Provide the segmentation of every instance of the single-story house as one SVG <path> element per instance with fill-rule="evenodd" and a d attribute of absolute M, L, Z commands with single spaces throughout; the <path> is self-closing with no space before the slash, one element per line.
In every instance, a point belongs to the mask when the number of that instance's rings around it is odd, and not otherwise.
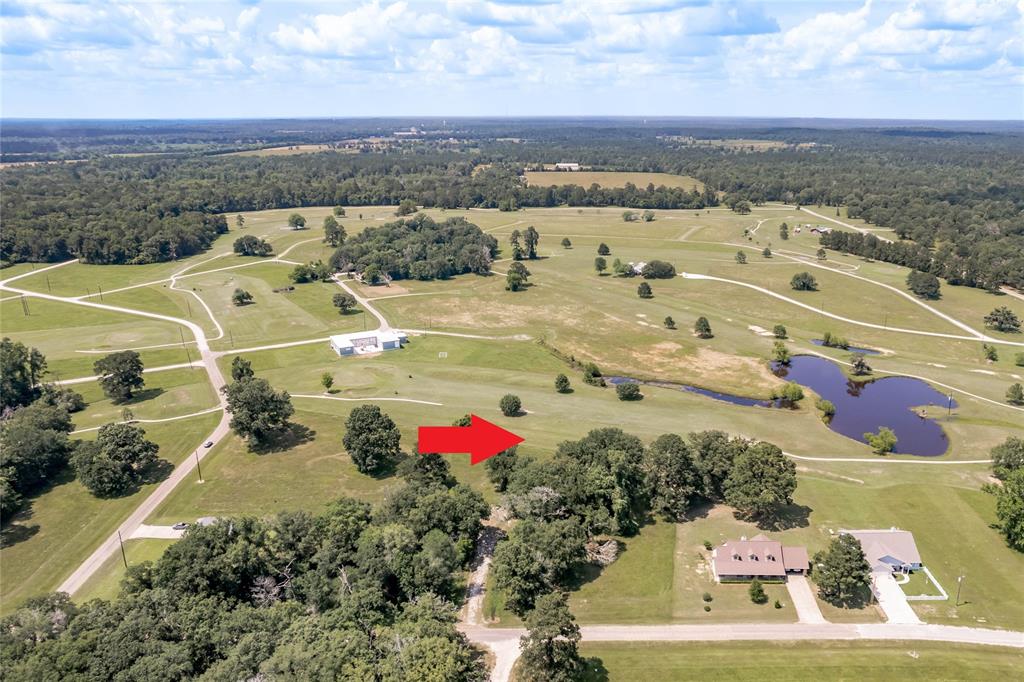
<path fill-rule="evenodd" d="M 809 567 L 808 553 L 805 547 L 787 547 L 760 534 L 748 540 L 744 537 L 737 541 L 733 540 L 727 541 L 712 551 L 712 565 L 716 581 L 729 580 L 771 579 L 783 581 L 789 573 L 806 574 Z"/>
<path fill-rule="evenodd" d="M 408 338 L 404 332 L 394 331 L 373 331 L 334 335 L 330 337 L 330 346 L 339 356 L 372 353 L 401 348 L 403 344 L 407 342 Z"/>
<path fill-rule="evenodd" d="M 893 527 L 886 530 L 845 530 L 839 531 L 857 538 L 860 542 L 872 572 L 883 573 L 907 573 L 922 568 L 922 561 L 912 533 Z"/>
<path fill-rule="evenodd" d="M 557 171 L 580 171 L 581 167 L 579 163 L 573 162 L 560 162 L 554 164 L 554 169 Z"/>

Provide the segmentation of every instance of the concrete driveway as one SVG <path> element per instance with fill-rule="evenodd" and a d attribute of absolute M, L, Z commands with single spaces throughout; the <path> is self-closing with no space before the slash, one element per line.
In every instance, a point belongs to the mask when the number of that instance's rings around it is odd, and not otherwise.
<path fill-rule="evenodd" d="M 787 579 L 786 586 L 793 604 L 797 611 L 799 623 L 820 624 L 827 622 L 821 612 L 810 585 L 807 580 L 806 576 L 790 574 Z"/>
<path fill-rule="evenodd" d="M 890 573 L 874 572 L 871 577 L 872 583 L 872 591 L 880 606 L 886 614 L 887 622 L 894 624 L 918 624 L 922 622 L 907 601 L 904 593 Z"/>

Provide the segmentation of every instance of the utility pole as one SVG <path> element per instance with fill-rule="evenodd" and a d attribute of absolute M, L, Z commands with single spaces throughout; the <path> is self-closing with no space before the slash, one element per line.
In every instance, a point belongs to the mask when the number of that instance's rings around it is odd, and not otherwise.
<path fill-rule="evenodd" d="M 179 334 L 183 348 L 186 344 L 183 334 L 183 331 L 180 326 L 179 329 Z"/>
<path fill-rule="evenodd" d="M 25 296 L 22 294 L 20 298 L 21 300 L 24 316 L 29 316 L 30 314 L 29 307 Z"/>
<path fill-rule="evenodd" d="M 122 538 L 120 530 L 117 530 L 120 548 L 125 569 L 127 570 L 128 566 Z"/>
<path fill-rule="evenodd" d="M 188 315 L 191 319 L 192 315 L 190 304 L 190 301 L 186 298 L 186 302 L 188 313 Z"/>
<path fill-rule="evenodd" d="M 951 417 L 951 405 L 953 401 L 953 397 L 952 393 L 948 395 L 947 408 L 947 419 L 948 421 Z"/>
<path fill-rule="evenodd" d="M 233 333 L 230 329 L 229 332 L 229 337 L 230 345 L 232 349 L 234 348 L 233 339 Z"/>
<path fill-rule="evenodd" d="M 957 577 L 957 592 L 956 596 L 955 605 L 957 607 L 959 606 L 960 598 L 962 583 L 965 577 L 962 573 Z"/>
<path fill-rule="evenodd" d="M 202 476 L 200 463 L 200 459 L 198 455 L 198 448 L 195 451 L 195 456 L 197 468 L 199 479 L 199 483 L 203 483 L 204 481 Z"/>
<path fill-rule="evenodd" d="M 99 294 L 99 297 L 102 303 L 103 300 L 103 296 L 102 287 L 99 285 L 97 285 Z"/>
<path fill-rule="evenodd" d="M 185 350 L 190 370 L 193 369 L 193 368 L 189 351 L 187 347 L 183 348 Z"/>
<path fill-rule="evenodd" d="M 47 276 L 45 276 L 46 281 L 49 294 L 50 293 L 52 293 L 52 289 L 50 281 L 47 274 Z"/>

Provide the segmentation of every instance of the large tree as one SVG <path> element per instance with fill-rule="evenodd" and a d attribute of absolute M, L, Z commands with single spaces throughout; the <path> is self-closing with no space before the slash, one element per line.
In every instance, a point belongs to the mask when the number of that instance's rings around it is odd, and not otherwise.
<path fill-rule="evenodd" d="M 353 409 L 346 421 L 346 432 L 343 438 L 343 444 L 360 473 L 375 473 L 397 460 L 400 455 L 400 433 L 394 421 L 376 405 L 362 405 Z"/>
<path fill-rule="evenodd" d="M 939 298 L 940 292 L 940 283 L 938 278 L 934 274 L 923 272 L 917 270 L 913 270 L 907 275 L 906 283 L 909 289 L 916 295 L 921 298 L 930 299 L 935 299 Z"/>
<path fill-rule="evenodd" d="M 511 530 L 507 539 L 499 543 L 495 550 L 493 562 L 495 585 L 505 593 L 507 607 L 516 614 L 522 616 L 532 609 L 537 599 L 543 594 L 566 587 L 574 571 L 585 561 L 587 535 L 576 519 L 568 519 L 545 522 L 526 519 L 516 524 Z"/>
<path fill-rule="evenodd" d="M 288 224 L 293 230 L 305 229 L 306 221 L 305 217 L 298 213 L 293 213 L 289 215 Z"/>
<path fill-rule="evenodd" d="M 780 448 L 770 443 L 761 442 L 753 445 L 735 459 L 731 472 L 725 483 L 725 501 L 744 515 L 757 518 L 768 518 L 781 507 L 792 503 L 797 483 L 795 463 L 783 454 Z"/>
<path fill-rule="evenodd" d="M 791 279 L 791 288 L 800 291 L 813 291 L 817 290 L 817 285 L 816 278 L 808 272 L 802 272 L 794 275 Z"/>
<path fill-rule="evenodd" d="M 227 408 L 231 416 L 230 427 L 240 436 L 247 439 L 251 446 L 261 446 L 269 439 L 281 433 L 289 427 L 288 419 L 295 413 L 287 391 L 275 391 L 266 379 L 255 377 L 247 377 L 222 387 L 221 391 L 225 394 L 227 401 Z"/>
<path fill-rule="evenodd" d="M 231 366 L 231 374 L 233 381 L 239 381 L 245 379 L 251 378 L 255 375 L 251 365 L 251 362 L 240 356 L 235 356 L 232 361 Z"/>
<path fill-rule="evenodd" d="M 993 473 L 998 479 L 1005 480 L 1015 470 L 1024 468 L 1024 438 L 1010 436 L 1002 443 L 993 447 L 990 452 Z"/>
<path fill-rule="evenodd" d="M 1024 553 L 1024 469 L 1017 468 L 1008 475 L 998 493 L 996 510 L 1002 532 L 1006 539 L 1009 546 Z"/>
<path fill-rule="evenodd" d="M 334 216 L 328 216 L 324 218 L 323 224 L 324 238 L 323 242 L 329 246 L 336 248 L 343 244 L 347 235 L 343 226 L 339 224 Z"/>
<path fill-rule="evenodd" d="M 233 250 L 236 254 L 244 256 L 258 256 L 263 257 L 268 256 L 273 252 L 273 248 L 270 243 L 251 234 L 247 234 L 235 240 L 233 244 Z"/>
<path fill-rule="evenodd" d="M 1019 332 L 1021 324 L 1019 319 L 1015 313 L 1009 308 L 1005 306 L 999 306 L 991 311 L 984 319 L 986 326 L 1002 332 Z"/>
<path fill-rule="evenodd" d="M 582 679 L 585 664 L 578 651 L 578 645 L 581 638 L 580 629 L 568 607 L 566 595 L 560 591 L 539 597 L 534 608 L 525 618 L 526 633 L 520 639 L 521 655 L 516 677 L 523 682 L 574 682 Z"/>
<path fill-rule="evenodd" d="M 0 517 L 5 518 L 18 509 L 24 497 L 34 492 L 52 478 L 66 463 L 73 447 L 67 436 L 73 427 L 67 412 L 62 408 L 48 405 L 40 400 L 30 405 L 16 409 L 0 423 L 0 478 L 4 483 L 3 493 L 0 497 Z"/>
<path fill-rule="evenodd" d="M 673 279 L 676 275 L 676 271 L 674 266 L 669 262 L 657 260 L 653 260 L 646 263 L 641 270 L 641 275 L 646 279 Z"/>
<path fill-rule="evenodd" d="M 870 584 L 870 568 L 859 540 L 848 533 L 841 533 L 832 540 L 827 550 L 819 552 L 814 556 L 812 574 L 821 598 L 828 602 L 839 605 L 847 605 L 859 601 Z"/>
<path fill-rule="evenodd" d="M 95 496 L 108 497 L 125 494 L 141 481 L 147 469 L 156 461 L 159 448 L 157 444 L 145 439 L 145 431 L 137 426 L 125 423 L 111 423 L 100 428 L 96 441 L 81 443 L 71 460 L 78 478 Z"/>
<path fill-rule="evenodd" d="M 26 347 L 23 343 L 13 341 L 5 336 L 0 343 L 0 410 L 27 405 L 38 396 L 38 387 L 47 364 L 44 356 L 37 349 Z"/>
<path fill-rule="evenodd" d="M 537 230 L 532 225 L 527 228 L 523 234 L 523 237 L 527 258 L 532 259 L 537 259 L 537 245 L 539 244 L 540 236 Z"/>
<path fill-rule="evenodd" d="M 143 372 L 144 368 L 139 353 L 132 350 L 126 350 L 113 353 L 102 358 L 94 363 L 94 370 L 99 377 L 99 382 L 105 394 L 116 402 L 128 400 L 133 396 L 133 392 L 144 387 Z"/>
<path fill-rule="evenodd" d="M 682 521 L 701 488 L 701 476 L 689 447 L 683 438 L 674 434 L 665 434 L 657 438 L 648 448 L 645 459 L 646 476 L 652 510 L 670 521 Z"/>

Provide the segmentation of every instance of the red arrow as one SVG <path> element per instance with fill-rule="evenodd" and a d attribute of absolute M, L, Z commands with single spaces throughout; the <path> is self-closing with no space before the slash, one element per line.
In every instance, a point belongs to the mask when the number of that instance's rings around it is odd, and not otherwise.
<path fill-rule="evenodd" d="M 471 415 L 471 425 L 466 427 L 448 426 L 421 426 L 418 430 L 418 449 L 420 454 L 431 453 L 470 453 L 472 466 L 479 463 L 523 441 L 523 438 L 475 415 Z"/>

